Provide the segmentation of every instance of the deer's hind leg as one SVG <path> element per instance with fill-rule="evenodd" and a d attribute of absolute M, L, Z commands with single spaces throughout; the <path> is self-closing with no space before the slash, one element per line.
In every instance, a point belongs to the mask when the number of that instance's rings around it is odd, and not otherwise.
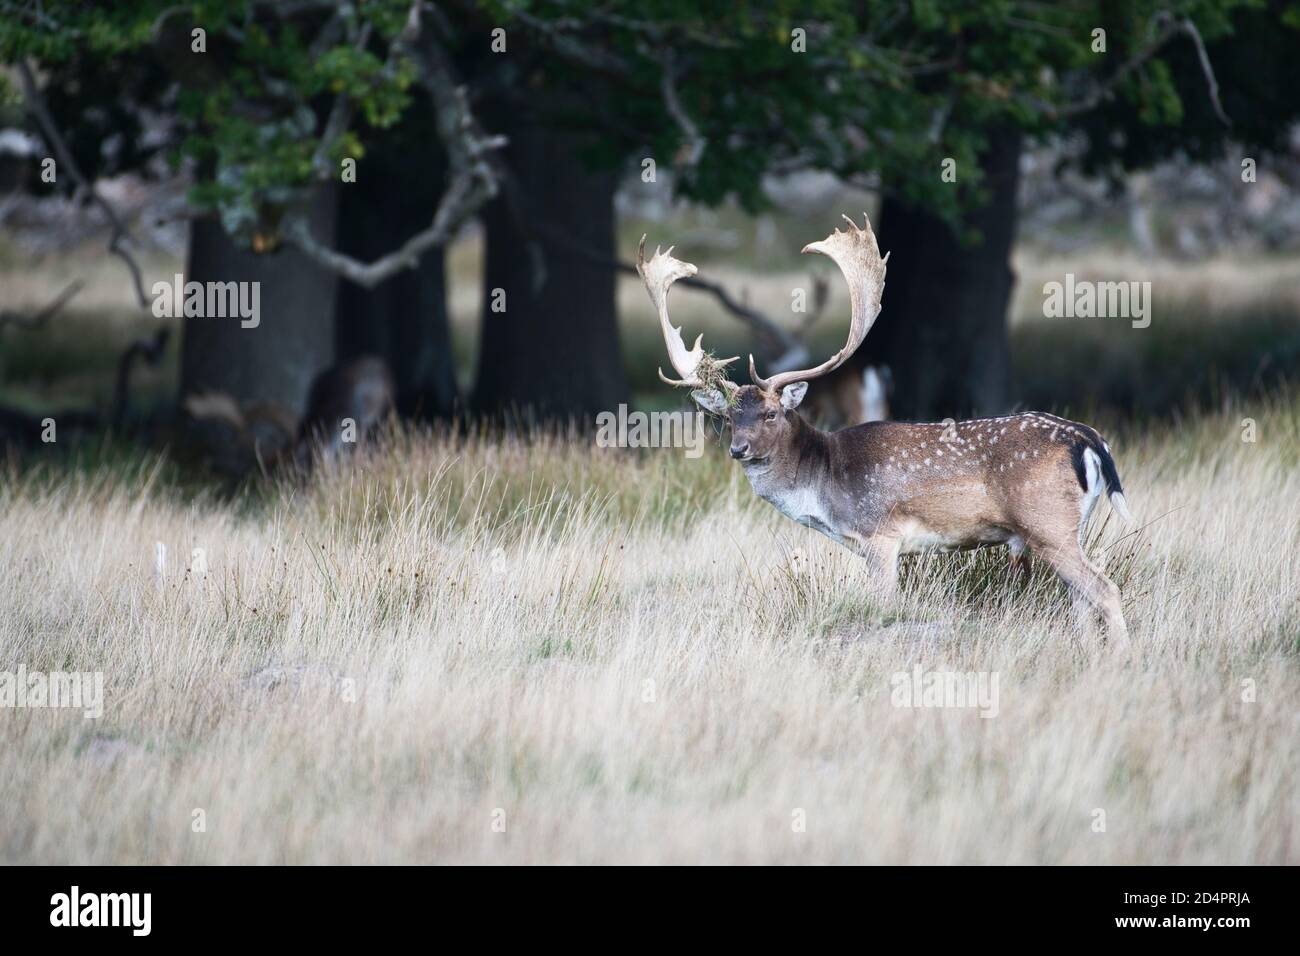
<path fill-rule="evenodd" d="M 1109 635 L 1116 644 L 1127 644 L 1128 632 L 1121 606 L 1119 589 L 1086 555 L 1083 545 L 1083 529 L 1092 502 L 1085 500 L 1082 508 L 1067 500 L 1045 513 L 1034 514 L 1021 533 L 1036 555 L 1046 561 L 1064 582 L 1069 590 L 1079 622 L 1086 632 L 1092 631 L 1093 613 L 1099 613 L 1104 620 Z"/>
<path fill-rule="evenodd" d="M 1085 629 L 1091 631 L 1091 616 L 1094 611 L 1101 614 L 1110 637 L 1120 645 L 1128 642 L 1128 629 L 1122 612 L 1119 588 L 1086 557 L 1081 546 L 1074 540 L 1059 545 L 1039 542 L 1034 552 L 1050 564 L 1069 589 L 1076 613 Z"/>

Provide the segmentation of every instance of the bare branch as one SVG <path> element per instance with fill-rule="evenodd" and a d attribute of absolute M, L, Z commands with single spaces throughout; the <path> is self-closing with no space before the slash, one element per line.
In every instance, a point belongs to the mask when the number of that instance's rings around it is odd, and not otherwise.
<path fill-rule="evenodd" d="M 1175 20 L 1169 11 L 1160 11 L 1152 18 L 1152 26 L 1159 28 L 1150 42 L 1136 52 L 1102 83 L 1095 85 L 1082 99 L 1063 105 L 1058 105 L 1031 98 L 1030 103 L 1054 119 L 1068 119 L 1095 109 L 1125 78 L 1148 62 L 1174 37 L 1180 34 L 1186 34 L 1195 45 L 1202 70 L 1206 77 L 1210 99 L 1217 116 L 1227 125 L 1232 125 L 1219 100 L 1219 87 L 1198 29 L 1189 17 Z"/>
<path fill-rule="evenodd" d="M 737 301 L 724 286 L 716 282 L 696 276 L 682 281 L 682 286 L 711 294 L 730 313 L 750 326 L 767 344 L 769 352 L 782 356 L 806 354 L 806 348 L 790 333 L 766 315 L 747 304 Z M 620 271 L 625 267 L 620 263 Z"/>
<path fill-rule="evenodd" d="M 798 338 L 764 313 L 738 300 L 722 284 L 694 275 L 678 279 L 678 286 L 711 294 L 730 313 L 752 328 L 759 337 L 768 353 L 783 358 L 793 356 L 796 361 L 807 355 L 807 350 Z M 536 227 L 546 238 L 589 261 L 624 274 L 638 275 L 635 264 L 605 255 L 556 228 L 542 225 Z M 814 316 L 802 324 L 805 330 L 814 322 L 825 302 L 825 296 L 815 291 L 818 280 L 814 280 Z"/>
<path fill-rule="evenodd" d="M 672 47 L 667 47 L 662 54 L 661 89 L 665 107 L 668 114 L 681 130 L 686 139 L 685 152 L 681 164 L 692 168 L 698 163 L 707 145 L 707 140 L 699 131 L 698 127 L 682 106 L 676 88 L 676 62 Z"/>
<path fill-rule="evenodd" d="M 158 366 L 165 351 L 170 333 L 168 328 L 162 327 L 151 336 L 134 340 L 123 352 L 119 358 L 116 383 L 111 408 L 110 422 L 115 429 L 120 429 L 125 420 L 129 393 L 131 376 L 138 359 L 142 359 L 152 366 Z"/>
<path fill-rule="evenodd" d="M 1232 126 L 1231 121 L 1222 107 L 1219 95 L 1219 85 L 1202 38 L 1198 29 L 1189 17 L 1184 17 L 1179 24 L 1182 31 L 1190 37 L 1195 46 L 1202 71 L 1206 80 L 1210 100 L 1216 114 L 1225 126 Z"/>
<path fill-rule="evenodd" d="M 109 246 L 110 252 L 122 259 L 130 270 L 139 305 L 147 309 L 151 303 L 144 290 L 142 271 L 132 255 L 123 245 L 123 241 L 135 241 L 126 225 L 112 205 L 99 194 L 80 169 L 57 128 L 36 84 L 34 75 L 26 60 L 20 60 L 18 66 L 28 110 L 34 117 L 48 146 L 52 149 L 59 164 L 81 189 L 103 210 L 112 230 Z"/>
<path fill-rule="evenodd" d="M 340 93 L 335 99 L 318 144 L 313 154 L 312 164 L 318 179 L 325 180 L 332 176 L 333 170 L 329 160 L 329 150 L 347 129 L 353 114 L 351 99 L 346 93 Z M 354 48 L 359 51 L 364 50 L 371 36 L 371 27 L 367 22 L 359 31 L 354 43 Z M 395 39 L 389 53 L 388 66 L 390 69 L 395 59 L 394 50 L 398 41 Z M 323 37 L 328 31 L 328 26 L 321 31 Z M 330 22 L 334 22 L 339 18 L 335 17 Z"/>
<path fill-rule="evenodd" d="M 29 330 L 35 329 L 41 326 L 62 309 L 84 286 L 84 282 L 79 279 L 70 283 L 57 297 L 35 314 L 28 317 L 10 310 L 0 311 L 0 327 L 10 324 Z"/>
<path fill-rule="evenodd" d="M 569 32 L 578 28 L 581 22 L 574 20 L 563 20 L 549 21 L 521 9 L 515 9 L 510 12 L 535 33 L 552 52 L 564 59 L 598 72 L 626 78 L 633 72 L 631 67 L 621 58 L 595 45 L 590 45 Z"/>
<path fill-rule="evenodd" d="M 595 8 L 585 12 L 587 22 L 575 21 L 575 29 L 581 29 L 589 24 L 600 24 L 618 27 L 648 37 L 657 45 L 662 45 L 666 40 L 670 42 L 675 38 L 688 42 L 694 46 L 723 50 L 737 48 L 742 44 L 738 40 L 681 24 L 676 24 L 667 28 L 661 24 Z M 753 22 L 755 26 L 766 21 L 757 13 Z"/>
<path fill-rule="evenodd" d="M 346 26 L 341 12 L 335 12 L 326 22 L 309 45 L 309 56 L 314 61 L 325 55 L 327 51 L 337 43 Z"/>
<path fill-rule="evenodd" d="M 470 110 L 465 88 L 456 84 L 449 58 L 430 31 L 420 29 L 420 1 L 411 6 L 407 23 L 394 42 L 393 50 L 412 58 L 420 68 L 420 81 L 427 91 L 435 108 L 435 125 L 448 160 L 450 182 L 440 201 L 430 226 L 408 239 L 397 249 L 367 264 L 324 244 L 312 236 L 305 210 L 299 207 L 286 216 L 283 233 L 285 241 L 328 270 L 370 289 L 404 269 L 415 267 L 424 251 L 452 240 L 461 225 L 498 192 L 501 180 L 493 163 L 493 152 L 505 144 L 505 138 L 484 133 Z"/>

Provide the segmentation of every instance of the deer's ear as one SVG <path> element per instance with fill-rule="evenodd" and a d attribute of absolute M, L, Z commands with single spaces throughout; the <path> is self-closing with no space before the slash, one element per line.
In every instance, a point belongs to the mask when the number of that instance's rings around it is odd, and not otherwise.
<path fill-rule="evenodd" d="M 725 416 L 727 412 L 727 402 L 726 398 L 720 389 L 696 389 L 691 392 L 691 397 L 703 408 L 714 415 Z"/>
<path fill-rule="evenodd" d="M 793 410 L 801 403 L 804 398 L 808 388 L 808 382 L 797 382 L 787 385 L 782 389 L 780 401 L 783 408 L 787 410 Z"/>

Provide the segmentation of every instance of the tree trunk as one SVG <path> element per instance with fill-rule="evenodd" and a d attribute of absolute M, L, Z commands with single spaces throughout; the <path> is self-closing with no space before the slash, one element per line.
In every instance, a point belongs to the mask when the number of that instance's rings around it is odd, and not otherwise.
<path fill-rule="evenodd" d="M 310 384 L 315 375 L 334 361 L 334 337 L 331 323 L 337 284 L 334 275 L 320 268 L 294 249 L 281 249 L 271 254 L 258 254 L 237 248 L 214 218 L 192 222 L 186 282 L 246 282 L 259 284 L 259 320 L 257 326 L 244 328 L 239 317 L 185 317 L 181 361 L 181 397 L 210 390 L 228 393 L 238 401 L 263 400 L 277 403 L 301 416 Z M 312 231 L 323 241 L 333 242 L 337 194 L 331 186 L 320 191 L 312 207 Z"/>
<path fill-rule="evenodd" d="M 615 306 L 616 273 L 546 237 L 559 232 L 607 260 L 616 257 L 613 199 L 618 177 L 614 172 L 588 170 L 578 156 L 579 143 L 562 132 L 533 125 L 516 115 L 505 114 L 488 126 L 509 136 L 507 160 L 515 176 L 519 210 L 532 235 L 525 237 L 504 195 L 491 202 L 482 215 L 486 231 L 482 331 L 474 404 L 479 413 L 534 419 L 592 421 L 593 415 L 628 400 Z M 533 264 L 528 252 L 528 238 L 539 240 L 544 254 L 545 282 L 535 290 Z"/>
<path fill-rule="evenodd" d="M 459 399 L 446 304 L 443 248 L 426 251 L 415 268 L 403 271 L 371 290 L 344 280 L 340 282 L 336 320 L 336 342 L 340 359 L 367 354 L 385 359 L 394 377 L 398 412 L 406 417 L 446 418 L 458 411 Z M 359 165 L 357 181 L 340 185 L 338 243 L 341 250 L 367 263 L 385 254 L 428 225 L 442 191 L 444 175 L 439 162 L 424 151 L 414 155 L 380 146 Z"/>
<path fill-rule="evenodd" d="M 890 400 L 892 417 L 909 420 L 933 420 L 999 413 L 1007 408 L 1011 391 L 1007 315 L 1014 278 L 1009 257 L 1015 234 L 1021 136 L 1016 131 L 997 131 L 981 161 L 989 202 L 963 216 L 963 226 L 981 233 L 979 245 L 963 245 L 952 228 L 937 216 L 886 195 L 880 218 L 880 247 L 891 254 L 881 314 L 867 338 L 861 364 L 884 363 L 892 370 L 894 390 Z"/>

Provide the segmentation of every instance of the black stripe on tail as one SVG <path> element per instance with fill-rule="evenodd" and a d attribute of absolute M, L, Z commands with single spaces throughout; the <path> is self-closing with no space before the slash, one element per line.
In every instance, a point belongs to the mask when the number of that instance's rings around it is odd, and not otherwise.
<path fill-rule="evenodd" d="M 1078 482 L 1083 490 L 1087 491 L 1087 477 L 1083 454 L 1086 449 L 1091 448 L 1097 455 L 1100 463 L 1101 475 L 1107 495 L 1123 494 L 1123 490 L 1114 460 L 1106 444 L 1096 430 L 1086 425 L 1075 423 L 1073 426 L 1082 438 L 1072 443 L 1070 449 L 1071 460 Z"/>

